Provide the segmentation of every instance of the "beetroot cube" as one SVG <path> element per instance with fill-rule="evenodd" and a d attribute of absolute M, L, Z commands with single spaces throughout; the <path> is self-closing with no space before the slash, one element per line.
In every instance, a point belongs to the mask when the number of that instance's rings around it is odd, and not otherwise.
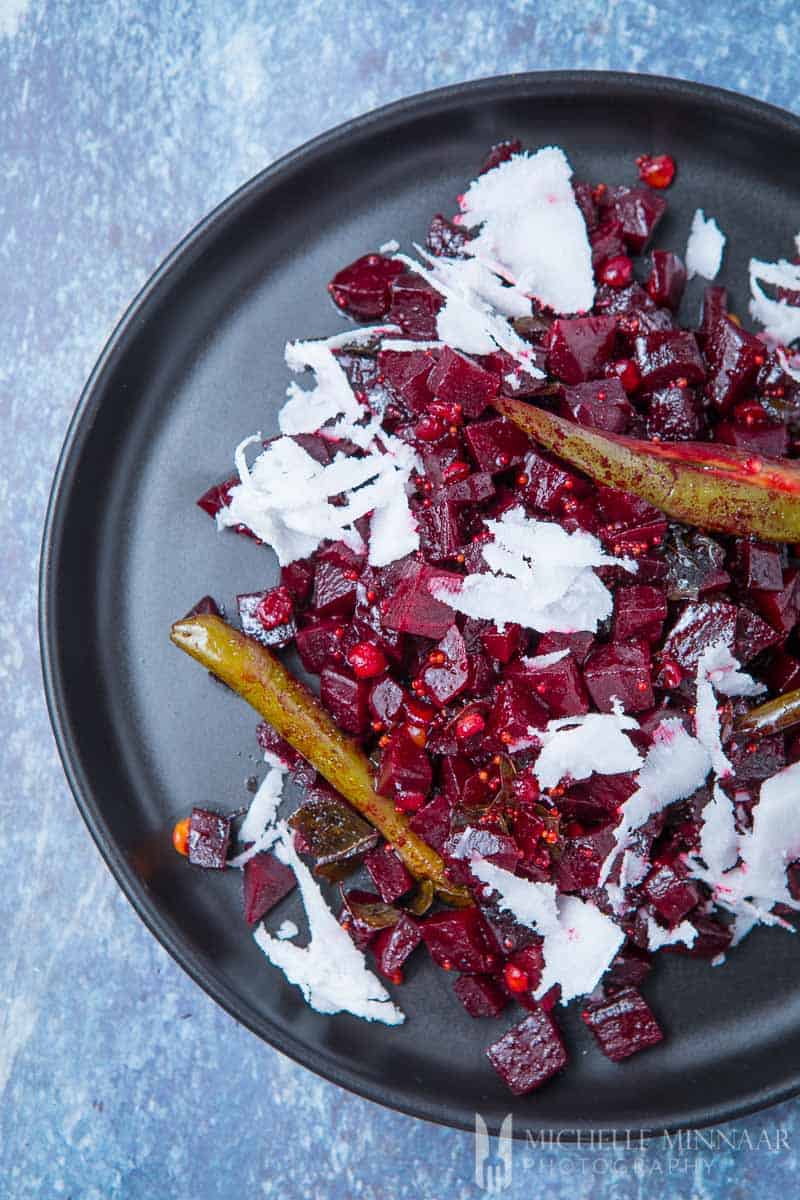
<path fill-rule="evenodd" d="M 281 584 L 289 593 L 295 602 L 301 605 L 307 603 L 312 591 L 315 568 L 314 562 L 309 559 L 299 559 L 281 569 Z"/>
<path fill-rule="evenodd" d="M 780 550 L 776 546 L 743 538 L 737 540 L 734 558 L 734 569 L 743 587 L 748 590 L 755 588 L 766 591 L 780 591 L 784 588 Z"/>
<path fill-rule="evenodd" d="M 514 1095 L 523 1095 L 541 1086 L 565 1067 L 567 1056 L 558 1028 L 548 1011 L 540 1007 L 524 1020 L 507 1031 L 505 1035 L 487 1049 L 487 1055 L 493 1067 L 504 1080 Z"/>
<path fill-rule="evenodd" d="M 677 943 L 663 947 L 668 951 L 703 959 L 713 959 L 727 951 L 730 946 L 733 931 L 731 926 L 725 925 L 711 917 L 701 914 L 697 914 L 692 917 L 692 923 L 698 931 L 696 938 L 690 947 L 682 943 Z"/>
<path fill-rule="evenodd" d="M 520 650 L 523 642 L 523 632 L 521 626 L 511 622 L 505 625 L 502 634 L 494 624 L 480 634 L 481 643 L 489 656 L 505 664 Z"/>
<path fill-rule="evenodd" d="M 788 450 L 789 438 L 787 427 L 782 423 L 769 423 L 756 427 L 750 427 L 721 420 L 714 428 L 714 441 L 767 457 L 778 458 L 785 456 Z"/>
<path fill-rule="evenodd" d="M 438 644 L 434 653 L 437 657 L 436 663 L 426 667 L 422 674 L 427 697 L 442 707 L 451 702 L 466 688 L 469 680 L 469 665 L 467 651 L 463 636 L 457 625 L 453 624 Z M 444 656 L 440 663 L 438 656 Z"/>
<path fill-rule="evenodd" d="M 622 235 L 626 244 L 634 253 L 639 254 L 645 247 L 667 208 L 667 201 L 651 188 L 619 186 L 608 188 L 602 199 L 602 207 L 606 217 L 619 222 L 622 228 Z"/>
<path fill-rule="evenodd" d="M 693 673 L 696 669 L 701 655 L 706 648 L 720 641 L 728 648 L 733 649 L 736 633 L 737 612 L 736 605 L 720 601 L 688 604 L 668 635 L 662 649 L 663 657 L 672 659 L 686 671 Z"/>
<path fill-rule="evenodd" d="M 592 193 L 592 186 L 584 181 L 573 181 L 572 186 L 576 202 L 582 213 L 588 230 L 592 231 L 596 226 L 598 221 L 598 214 Z"/>
<path fill-rule="evenodd" d="M 654 391 L 648 398 L 645 425 L 645 431 L 648 438 L 657 438 L 662 441 L 684 441 L 698 439 L 702 428 L 702 410 L 696 395 L 689 387 L 672 386 Z"/>
<path fill-rule="evenodd" d="M 546 728 L 549 715 L 547 709 L 537 696 L 533 694 L 524 678 L 509 676 L 501 681 L 496 690 L 493 707 L 487 731 L 489 736 L 504 742 L 509 739 L 513 742 L 528 737 L 530 728 L 542 730 Z"/>
<path fill-rule="evenodd" d="M 451 834 L 444 846 L 443 855 L 447 863 L 447 875 L 456 884 L 471 884 L 474 880 L 470 865 L 474 854 L 500 867 L 513 873 L 520 857 L 520 852 L 515 842 L 509 835 L 492 831 L 484 827 L 468 826 L 464 829 Z"/>
<path fill-rule="evenodd" d="M 415 881 L 395 852 L 386 845 L 377 847 L 365 856 L 364 864 L 383 900 L 388 903 L 392 903 L 411 889 Z"/>
<path fill-rule="evenodd" d="M 406 335 L 422 339 L 436 338 L 436 317 L 443 303 L 443 297 L 425 279 L 413 272 L 405 271 L 394 278 L 391 284 L 389 309 L 387 314 L 389 322 L 399 325 Z"/>
<path fill-rule="evenodd" d="M 346 891 L 342 888 L 343 907 L 339 916 L 339 922 L 347 931 L 358 948 L 363 951 L 370 945 L 375 938 L 379 928 L 363 919 L 361 912 L 363 906 L 380 905 L 382 902 L 377 894 L 358 889 L 350 889 Z"/>
<path fill-rule="evenodd" d="M 474 1018 L 495 1017 L 501 1013 L 508 1003 L 507 997 L 495 983 L 484 976 L 461 975 L 454 985 L 454 992 L 470 1016 Z"/>
<path fill-rule="evenodd" d="M 423 351 L 403 352 L 389 349 L 380 351 L 378 357 L 378 365 L 388 387 L 413 413 L 423 413 L 433 397 L 429 381 L 434 362 L 431 350 Z"/>
<path fill-rule="evenodd" d="M 464 226 L 455 224 L 440 214 L 436 214 L 431 220 L 426 239 L 426 246 L 433 255 L 451 258 L 466 257 L 465 248 L 471 239 L 471 234 Z"/>
<path fill-rule="evenodd" d="M 548 366 L 551 373 L 564 382 L 572 385 L 601 376 L 603 367 L 613 355 L 617 332 L 617 322 L 614 316 L 599 316 L 555 320 L 550 330 L 548 354 Z"/>
<path fill-rule="evenodd" d="M 743 329 L 726 315 L 718 318 L 708 331 L 705 346 L 705 354 L 708 365 L 708 377 L 706 393 L 712 405 L 724 413 L 752 387 L 759 369 L 765 361 L 766 353 L 764 344 L 756 337 Z"/>
<path fill-rule="evenodd" d="M 651 256 L 651 272 L 645 286 L 648 293 L 657 305 L 666 307 L 674 311 L 679 307 L 687 280 L 687 272 L 682 260 L 675 254 L 669 251 L 655 250 Z"/>
<path fill-rule="evenodd" d="M 454 613 L 451 607 L 433 596 L 431 589 L 440 586 L 455 591 L 460 590 L 462 577 L 456 573 L 428 566 L 423 563 L 415 562 L 397 584 L 391 596 L 381 604 L 381 618 L 383 625 L 398 632 L 415 634 L 437 640 L 443 637 L 454 621 Z"/>
<path fill-rule="evenodd" d="M 635 987 L 628 987 L 600 1003 L 588 1005 L 582 1014 L 584 1021 L 595 1037 L 602 1052 L 614 1062 L 620 1062 L 634 1054 L 657 1044 L 663 1039 L 663 1034 L 650 1008 Z"/>
<path fill-rule="evenodd" d="M 325 666 L 320 674 L 320 698 L 324 706 L 343 731 L 359 736 L 365 733 L 369 725 L 368 699 L 370 687 L 370 680 L 358 679 L 343 669 L 333 666 Z"/>
<path fill-rule="evenodd" d="M 604 986 L 608 988 L 619 989 L 631 986 L 636 987 L 645 979 L 652 969 L 652 963 L 649 953 L 639 949 L 635 946 L 628 944 L 617 954 L 604 978 Z"/>
<path fill-rule="evenodd" d="M 617 257 L 625 253 L 626 247 L 622 232 L 622 223 L 616 220 L 605 220 L 594 229 L 589 237 L 592 249 L 592 265 L 596 268 L 610 258 Z"/>
<path fill-rule="evenodd" d="M 681 379 L 690 384 L 701 383 L 705 378 L 705 368 L 694 334 L 678 330 L 668 330 L 647 333 L 637 337 L 634 342 L 634 358 L 641 377 L 641 389 L 646 392 L 665 387 Z"/>
<path fill-rule="evenodd" d="M 438 400 L 448 403 L 460 403 L 466 417 L 473 419 L 481 415 L 492 398 L 497 395 L 500 384 L 499 376 L 484 369 L 471 359 L 445 345 L 428 381 L 429 387 Z"/>
<path fill-rule="evenodd" d="M 630 713 L 644 711 L 653 706 L 650 653 L 645 643 L 635 642 L 624 644 L 615 642 L 598 648 L 590 655 L 583 669 L 584 680 L 595 706 L 602 712 L 612 712 L 614 697 L 620 701 L 625 712 Z"/>
<path fill-rule="evenodd" d="M 243 899 L 245 920 L 251 925 L 257 922 L 296 886 L 296 878 L 291 868 L 282 863 L 273 855 L 267 852 L 260 852 L 244 864 L 243 873 Z"/>
<path fill-rule="evenodd" d="M 740 607 L 737 614 L 734 648 L 735 655 L 742 663 L 746 663 L 764 650 L 777 644 L 782 638 L 781 632 L 745 607 Z"/>
<path fill-rule="evenodd" d="M 226 865 L 231 823 L 229 818 L 214 811 L 193 807 L 190 819 L 188 843 L 188 858 L 190 863 L 208 869 L 224 869 Z"/>
<path fill-rule="evenodd" d="M 596 832 L 585 834 L 566 840 L 556 870 L 556 881 L 559 891 L 568 892 L 575 892 L 596 887 L 602 865 L 614 845 L 613 831 L 607 827 Z"/>
<path fill-rule="evenodd" d="M 293 772 L 307 761 L 267 722 L 262 722 L 257 726 L 256 733 L 257 743 L 262 750 L 278 758 L 285 767 Z"/>
<path fill-rule="evenodd" d="M 413 814 L 409 821 L 410 828 L 438 853 L 442 852 L 450 830 L 451 803 L 444 793 L 439 793 L 428 803 Z"/>
<path fill-rule="evenodd" d="M 626 393 L 619 379 L 615 377 L 607 380 L 585 382 L 566 389 L 561 408 L 562 414 L 582 425 L 596 428 L 613 433 L 624 433 L 628 428 L 633 414 L 633 410 Z"/>
<path fill-rule="evenodd" d="M 752 741 L 745 738 L 733 740 L 727 745 L 726 752 L 729 756 L 737 783 L 759 782 L 774 775 L 786 765 L 786 756 L 784 738 L 780 734 L 773 737 L 762 736 Z"/>
<path fill-rule="evenodd" d="M 296 633 L 295 643 L 304 668 L 313 674 L 320 674 L 324 667 L 334 661 L 342 661 L 341 640 L 337 635 L 337 630 L 341 628 L 336 618 L 311 621 Z"/>
<path fill-rule="evenodd" d="M 529 481 L 521 487 L 521 494 L 526 503 L 532 507 L 556 515 L 562 514 L 564 500 L 568 498 L 582 493 L 582 481 L 561 465 L 551 462 L 536 451 L 529 451 L 523 460 L 522 471 Z"/>
<path fill-rule="evenodd" d="M 447 495 L 440 495 L 429 508 L 423 508 L 417 511 L 416 516 L 420 539 L 420 547 L 426 561 L 438 563 L 454 558 L 464 541 L 460 505 Z"/>
<path fill-rule="evenodd" d="M 554 718 L 586 714 L 589 710 L 589 700 L 577 662 L 568 654 L 558 661 L 546 666 L 537 666 L 535 658 L 521 660 L 510 668 L 506 677 L 523 679 L 537 698 L 546 708 L 550 716 Z"/>
<path fill-rule="evenodd" d="M 281 647 L 287 645 L 296 635 L 296 625 L 294 619 L 291 598 L 285 588 L 274 588 L 267 591 L 237 595 L 237 603 L 242 631 L 262 644 L 269 647 Z M 283 597 L 289 602 L 283 604 Z M 273 620 L 277 620 L 278 624 L 273 624 Z"/>
<path fill-rule="evenodd" d="M 357 583 L 363 562 L 346 548 L 342 549 L 337 545 L 323 552 L 318 556 L 313 588 L 312 608 L 319 617 L 329 617 L 333 616 L 346 618 L 352 615 L 355 606 L 357 591 Z"/>
<path fill-rule="evenodd" d="M 701 345 L 705 346 L 705 340 L 718 320 L 722 317 L 727 316 L 728 308 L 727 290 L 721 286 L 713 285 L 705 288 L 703 298 L 701 320 L 698 335 Z"/>
<path fill-rule="evenodd" d="M 402 263 L 377 254 L 369 254 L 358 259 L 337 273 L 327 287 L 336 305 L 360 320 L 368 320 L 382 317 L 389 309 L 390 287 L 393 280 L 405 270 Z"/>
<path fill-rule="evenodd" d="M 491 974 L 497 967 L 497 957 L 491 949 L 491 936 L 477 907 L 446 911 L 426 917 L 421 923 L 422 937 L 432 957 L 437 964 L 447 970 L 454 969 L 466 974 Z"/>
<path fill-rule="evenodd" d="M 240 483 L 240 478 L 236 477 L 211 486 L 195 503 L 212 518 L 216 517 L 217 513 L 229 505 L 231 490 Z"/>
<path fill-rule="evenodd" d="M 526 454 L 530 449 L 530 440 L 516 425 L 504 417 L 497 416 L 467 425 L 465 432 L 465 437 L 470 450 L 480 470 L 491 473 L 504 470 L 522 463 Z"/>
<path fill-rule="evenodd" d="M 419 944 L 422 936 L 418 922 L 407 913 L 403 913 L 395 925 L 381 930 L 372 942 L 371 948 L 375 956 L 378 971 L 392 982 L 398 984 L 403 983 L 402 968 L 409 956 Z"/>
<path fill-rule="evenodd" d="M 631 638 L 640 637 L 652 643 L 659 641 L 667 612 L 666 594 L 659 588 L 647 585 L 634 585 L 618 589 L 615 595 L 614 606 L 613 633 L 614 641 L 625 642 Z"/>
<path fill-rule="evenodd" d="M 394 797 L 410 793 L 425 796 L 429 793 L 432 783 L 432 770 L 430 760 L 425 750 L 416 744 L 405 726 L 399 726 L 389 737 L 389 741 L 383 750 L 379 770 L 376 781 L 376 789 L 381 796 Z"/>
<path fill-rule="evenodd" d="M 558 633 L 554 632 L 543 635 L 537 646 L 537 657 L 567 649 L 578 664 L 582 665 L 594 647 L 596 640 L 593 634 L 584 631 L 573 633 Z"/>
<path fill-rule="evenodd" d="M 772 628 L 782 633 L 789 633 L 797 621 L 800 610 L 800 573 L 796 568 L 783 570 L 783 585 L 780 591 L 752 589 L 751 597 L 758 610 Z"/>
<path fill-rule="evenodd" d="M 495 486 L 491 474 L 487 472 L 473 472 L 463 478 L 447 484 L 445 488 L 445 495 L 448 500 L 460 505 L 467 503 L 480 503 L 493 497 L 495 493 Z"/>
<path fill-rule="evenodd" d="M 390 676 L 385 676 L 371 686 L 368 698 L 369 709 L 373 719 L 380 722 L 384 725 L 390 726 L 396 723 L 402 715 L 404 703 L 407 697 L 405 690 Z"/>
<path fill-rule="evenodd" d="M 222 616 L 222 612 L 219 606 L 213 598 L 209 595 L 204 595 L 188 612 L 185 619 L 199 615 L 207 615 Z"/>
<path fill-rule="evenodd" d="M 700 900 L 699 887 L 690 880 L 675 866 L 664 863 L 654 866 L 645 879 L 643 885 L 644 893 L 657 912 L 671 925 L 677 924 Z"/>

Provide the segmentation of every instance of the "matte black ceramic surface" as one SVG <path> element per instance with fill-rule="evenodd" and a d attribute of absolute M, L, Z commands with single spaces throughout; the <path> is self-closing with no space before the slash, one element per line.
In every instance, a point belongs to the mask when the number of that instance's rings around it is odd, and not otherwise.
<path fill-rule="evenodd" d="M 645 992 L 668 1033 L 665 1044 L 619 1067 L 602 1058 L 576 1009 L 560 1010 L 572 1061 L 564 1075 L 531 1097 L 514 1100 L 486 1061 L 483 1049 L 517 1017 L 472 1021 L 452 994 L 452 980 L 418 953 L 397 996 L 409 1019 L 401 1029 L 317 1015 L 263 958 L 242 920 L 239 873 L 220 876 L 192 869 L 170 849 L 170 826 L 194 804 L 233 807 L 247 802 L 244 779 L 258 769 L 254 714 L 168 643 L 169 624 L 207 591 L 230 606 L 236 592 L 262 588 L 277 575 L 271 553 L 234 534 L 220 535 L 193 502 L 209 483 L 231 475 L 233 446 L 247 433 L 274 434 L 287 380 L 282 351 L 286 339 L 328 334 L 344 327 L 324 287 L 337 268 L 389 239 L 422 240 L 431 214 L 450 211 L 492 142 L 516 135 L 530 148 L 552 143 L 565 147 L 579 179 L 633 182 L 637 153 L 669 151 L 680 167 L 657 243 L 683 251 L 694 207 L 702 206 L 729 236 L 723 279 L 731 289 L 733 311 L 747 312 L 747 257 L 791 256 L 800 208 L 800 122 L 783 112 L 731 94 L 675 81 L 621 75 L 558 73 L 490 80 L 417 97 L 348 124 L 279 161 L 239 191 L 190 235 L 149 283 L 115 332 L 82 397 L 60 462 L 45 536 L 40 597 L 44 670 L 53 722 L 70 783 L 93 836 L 134 906 L 161 942 L 216 1000 L 261 1037 L 326 1077 L 382 1103 L 431 1119 L 468 1127 L 479 1109 L 494 1127 L 513 1109 L 517 1129 L 660 1128 L 717 1121 L 800 1091 L 800 939 L 760 929 L 720 968 L 665 954 Z M 686 316 L 696 314 L 702 289 L 697 281 L 688 289 Z M 299 916 L 296 896 L 276 910 L 277 919 Z"/>

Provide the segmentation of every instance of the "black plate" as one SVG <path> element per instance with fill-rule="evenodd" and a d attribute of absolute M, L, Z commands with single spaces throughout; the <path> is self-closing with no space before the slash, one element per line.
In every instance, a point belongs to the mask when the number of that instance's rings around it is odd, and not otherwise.
<path fill-rule="evenodd" d="M 721 970 L 665 954 L 646 993 L 667 1029 L 666 1044 L 618 1067 L 597 1052 L 574 1004 L 563 1019 L 572 1059 L 567 1072 L 537 1095 L 514 1101 L 484 1058 L 483 1049 L 511 1020 L 472 1021 L 452 996 L 450 979 L 419 956 L 400 995 L 409 1020 L 400 1030 L 316 1014 L 262 957 L 241 919 L 238 873 L 220 877 L 190 869 L 170 849 L 170 825 L 194 803 L 235 806 L 246 799 L 243 782 L 256 763 L 253 714 L 168 644 L 168 625 L 206 591 L 230 603 L 235 592 L 261 588 L 275 576 L 271 554 L 234 535 L 219 536 L 193 502 L 209 483 L 230 474 L 233 444 L 252 431 L 274 432 L 287 379 L 281 351 L 287 338 L 328 334 L 343 326 L 323 286 L 338 267 L 389 238 L 422 239 L 431 213 L 448 211 L 492 142 L 516 134 L 530 147 L 554 143 L 567 149 L 578 178 L 630 181 L 639 152 L 668 150 L 678 158 L 679 172 L 659 243 L 682 251 L 695 206 L 715 216 L 730 238 L 724 274 L 737 309 L 746 312 L 747 258 L 789 255 L 800 209 L 800 123 L 788 114 L 733 94 L 682 82 L 612 74 L 555 73 L 477 82 L 404 101 L 335 130 L 279 161 L 226 201 L 187 238 L 146 286 L 111 338 L 78 406 L 58 468 L 44 542 L 40 605 L 44 670 L 51 715 L 67 775 L 88 826 L 116 877 L 148 927 L 202 987 L 248 1028 L 311 1069 L 363 1095 L 421 1117 L 470 1128 L 477 1108 L 494 1127 L 513 1108 L 517 1129 L 660 1128 L 716 1122 L 800 1091 L 800 942 L 778 931 L 758 930 Z M 701 294 L 697 283 L 690 290 L 690 310 Z M 278 915 L 297 915 L 293 898 Z"/>

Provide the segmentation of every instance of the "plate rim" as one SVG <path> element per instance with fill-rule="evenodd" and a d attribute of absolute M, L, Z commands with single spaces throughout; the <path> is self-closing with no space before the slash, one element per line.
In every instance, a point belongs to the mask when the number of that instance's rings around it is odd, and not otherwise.
<path fill-rule="evenodd" d="M 206 995 L 259 1039 L 327 1081 L 393 1111 L 453 1129 L 471 1131 L 472 1124 L 455 1114 L 443 1115 L 432 1106 L 416 1104 L 389 1095 L 353 1070 L 331 1069 L 316 1049 L 286 1035 L 262 1015 L 260 1028 L 251 1009 L 226 983 L 210 977 L 200 957 L 184 942 L 178 926 L 158 910 L 145 885 L 113 840 L 79 756 L 71 726 L 53 616 L 58 607 L 56 564 L 64 533 L 64 503 L 75 481 L 82 448 L 102 398 L 104 383 L 136 334 L 137 321 L 168 287 L 174 274 L 188 269 L 209 242 L 255 198 L 265 198 L 303 165 L 356 138 L 425 114 L 439 115 L 469 95 L 508 99 L 570 88 L 583 97 L 605 93 L 609 88 L 705 102 L 728 113 L 764 120 L 794 136 L 800 135 L 800 118 L 786 109 L 733 90 L 677 77 L 603 70 L 557 70 L 524 72 L 468 80 L 412 94 L 346 120 L 281 155 L 219 202 L 178 241 L 130 301 L 111 331 L 82 390 L 66 429 L 50 489 L 40 546 L 37 615 L 40 662 L 46 705 L 61 765 L 78 810 L 107 868 L 146 928 Z M 650 1138 L 688 1128 L 701 1128 L 746 1116 L 800 1095 L 800 1070 L 795 1081 L 710 1108 L 698 1104 L 698 1110 L 642 1128 L 584 1121 L 572 1131 L 559 1130 L 559 1142 L 578 1144 L 593 1131 L 612 1134 L 634 1128 L 637 1135 Z M 523 1128 L 515 1130 L 515 1138 L 524 1138 L 528 1130 L 545 1131 L 557 1128 L 552 1121 L 527 1120 Z M 509 1094 L 509 1109 L 514 1110 L 514 1097 Z"/>

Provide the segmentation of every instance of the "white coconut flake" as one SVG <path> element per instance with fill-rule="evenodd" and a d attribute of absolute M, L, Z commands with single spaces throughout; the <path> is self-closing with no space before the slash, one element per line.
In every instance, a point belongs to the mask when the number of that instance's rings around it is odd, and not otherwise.
<path fill-rule="evenodd" d="M 720 270 L 726 238 L 713 218 L 706 218 L 702 209 L 697 209 L 693 218 L 686 249 L 685 262 L 689 279 L 698 274 L 709 281 L 714 280 Z"/>
<path fill-rule="evenodd" d="M 299 927 L 292 921 L 286 918 L 276 931 L 275 936 L 278 940 L 288 940 L 296 937 L 299 933 Z"/>
<path fill-rule="evenodd" d="M 315 386 L 306 390 L 293 381 L 286 390 L 288 398 L 279 414 L 279 426 L 283 434 L 315 433 L 331 420 L 342 419 L 349 427 L 358 424 L 364 417 L 365 411 L 353 392 L 346 374 L 329 346 L 323 341 L 298 341 L 287 343 L 285 350 L 286 363 L 292 371 L 301 372 L 311 368 L 315 376 Z"/>
<path fill-rule="evenodd" d="M 472 864 L 472 873 L 498 893 L 500 907 L 512 913 L 516 920 L 539 933 L 543 939 L 544 966 L 540 982 L 534 994 L 538 1000 L 556 984 L 561 987 L 561 1004 L 594 990 L 624 941 L 624 934 L 617 924 L 591 903 L 572 896 L 557 895 L 553 884 L 532 882 L 482 859 L 475 859 Z"/>
<path fill-rule="evenodd" d="M 239 832 L 240 842 L 254 842 L 274 820 L 282 797 L 285 774 L 285 769 L 281 767 L 272 767 L 260 785 L 252 800 Z"/>
<path fill-rule="evenodd" d="M 697 738 L 707 748 L 716 775 L 724 779 L 731 775 L 733 768 L 722 747 L 719 717 L 715 691 L 728 696 L 757 695 L 765 689 L 745 672 L 739 672 L 739 663 L 725 643 L 719 641 L 705 649 L 698 660 L 696 693 L 695 726 Z"/>
<path fill-rule="evenodd" d="M 532 154 L 517 154 L 471 183 L 462 200 L 462 210 L 467 224 L 482 226 L 479 235 L 466 244 L 466 251 L 490 264 L 496 264 L 514 280 L 519 290 L 533 296 L 557 313 L 571 313 L 591 310 L 595 294 L 590 245 L 584 218 L 577 204 L 571 184 L 572 169 L 562 149 L 553 146 L 543 148 Z"/>
<path fill-rule="evenodd" d="M 534 656 L 521 656 L 520 661 L 525 670 L 541 670 L 556 664 L 564 659 L 570 653 L 568 649 L 552 652 L 552 653 Z"/>
<path fill-rule="evenodd" d="M 602 865 L 599 880 L 601 886 L 605 883 L 619 854 L 628 847 L 631 835 L 645 824 L 649 818 L 671 804 L 689 797 L 703 785 L 711 768 L 711 760 L 707 749 L 699 740 L 690 736 L 676 717 L 662 720 L 654 732 L 653 740 L 637 778 L 637 790 L 622 804 L 619 822 L 614 831 L 615 845 Z"/>
<path fill-rule="evenodd" d="M 382 244 L 379 248 L 379 253 L 383 255 L 392 255 L 401 248 L 399 243 L 396 239 L 392 238 Z"/>
<path fill-rule="evenodd" d="M 636 561 L 608 556 L 595 536 L 580 529 L 570 533 L 557 524 L 527 517 L 521 506 L 507 511 L 497 520 L 486 521 L 485 526 L 495 539 L 483 547 L 483 557 L 491 571 L 465 576 L 459 593 L 434 591 L 434 596 L 469 616 L 494 621 L 498 626 L 511 622 L 542 632 L 596 631 L 599 623 L 612 614 L 613 597 L 592 568 L 604 565 L 620 566 L 631 573 L 637 570 Z"/>
<path fill-rule="evenodd" d="M 736 864 L 739 854 L 738 835 L 736 829 L 733 802 L 716 781 L 712 797 L 703 809 L 699 853 L 711 875 L 717 879 Z"/>
<path fill-rule="evenodd" d="M 750 315 L 763 325 L 767 334 L 786 346 L 800 338 L 800 309 L 785 302 L 769 298 L 760 284 L 764 283 L 800 292 L 800 266 L 782 259 L 775 263 L 769 263 L 751 258 L 749 265 L 749 273 L 751 296 L 749 307 Z"/>
<path fill-rule="evenodd" d="M 648 950 L 654 952 L 667 945 L 681 944 L 691 947 L 696 939 L 698 932 L 695 926 L 689 920 L 683 920 L 676 926 L 670 929 L 666 929 L 657 923 L 652 916 L 648 916 L 647 930 L 648 942 Z"/>
<path fill-rule="evenodd" d="M 639 728 L 638 722 L 618 709 L 613 714 L 591 714 L 548 721 L 547 729 L 539 735 L 543 745 L 534 767 L 534 772 L 542 788 L 554 787 L 567 775 L 576 782 L 596 774 L 615 774 L 634 771 L 642 765 L 642 758 L 625 731 Z"/>
<path fill-rule="evenodd" d="M 405 1018 L 376 976 L 368 969 L 364 957 L 327 905 L 318 886 L 294 849 L 291 832 L 285 823 L 280 823 L 276 848 L 277 857 L 294 871 L 308 919 L 309 943 L 305 948 L 271 935 L 260 925 L 253 937 L 270 962 L 282 970 L 289 982 L 299 987 L 310 1006 L 322 1014 L 348 1012 L 357 1017 L 390 1025 L 401 1024 Z"/>

